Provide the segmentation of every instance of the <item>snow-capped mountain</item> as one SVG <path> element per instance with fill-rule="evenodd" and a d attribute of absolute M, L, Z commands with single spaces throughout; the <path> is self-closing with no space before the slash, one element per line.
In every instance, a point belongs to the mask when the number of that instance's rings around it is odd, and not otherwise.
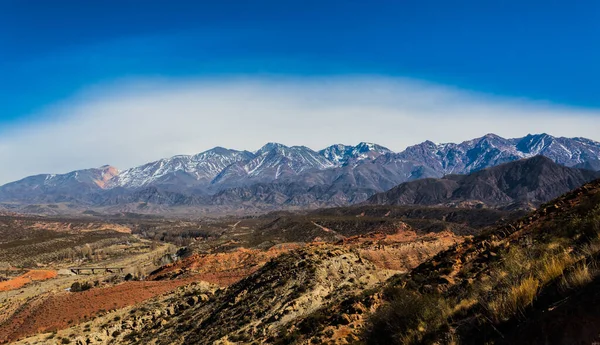
<path fill-rule="evenodd" d="M 372 143 L 362 142 L 355 146 L 351 146 L 340 144 L 330 146 L 318 152 L 337 166 L 346 164 L 350 161 L 358 161 L 367 159 L 369 160 L 373 160 L 381 155 L 388 153 L 392 153 L 392 151 L 382 146 Z"/>
<path fill-rule="evenodd" d="M 261 148 L 256 152 L 254 157 L 245 161 L 241 161 L 226 168 L 212 181 L 212 184 L 231 186 L 243 185 L 250 181 L 255 183 L 258 182 L 269 182 L 281 179 L 289 178 L 313 170 L 322 170 L 333 168 L 335 164 L 317 152 L 303 146 L 295 146 L 289 147 L 281 144 L 273 143 L 268 143 Z"/>
<path fill-rule="evenodd" d="M 527 157 L 527 155 L 519 152 L 514 144 L 510 140 L 502 138 L 493 134 L 488 134 L 482 137 L 466 141 L 459 144 L 450 143 L 442 144 L 436 144 L 430 141 L 426 141 L 420 144 L 409 147 L 404 151 L 394 155 L 394 160 L 417 162 L 430 169 L 435 177 L 440 177 L 447 174 L 464 174 L 479 170 L 484 168 Z"/>
<path fill-rule="evenodd" d="M 537 155 L 543 155 L 555 161 L 556 163 L 567 166 L 573 166 L 591 161 L 597 161 L 600 151 L 599 143 L 590 139 L 582 138 L 574 138 L 554 137 L 544 133 L 543 134 L 531 135 L 518 139 L 511 139 L 518 152 L 522 152 L 525 157 L 529 157 Z"/>
<path fill-rule="evenodd" d="M 210 183 L 214 178 L 226 168 L 234 163 L 251 159 L 255 156 L 253 153 L 246 151 L 239 151 L 227 149 L 220 147 L 216 147 L 212 149 L 195 155 L 180 155 L 169 158 L 163 159 L 140 166 L 125 170 L 115 177 L 108 186 L 108 188 L 118 187 L 131 188 L 138 188 L 157 184 L 162 185 L 166 184 L 173 185 L 179 185 L 183 187 Z"/>
<path fill-rule="evenodd" d="M 494 134 L 488 134 L 482 137 L 466 141 L 459 144 L 450 143 L 442 144 L 435 144 L 429 141 L 410 147 L 394 156 L 394 160 L 417 162 L 437 173 L 438 177 L 448 174 L 465 174 L 519 159 L 528 158 L 538 155 L 543 155 L 562 165 L 570 167 L 586 162 L 596 160 L 600 153 L 600 143 L 584 138 L 558 138 L 545 134 L 529 135 L 522 138 L 505 139 Z"/>
<path fill-rule="evenodd" d="M 539 155 L 543 155 L 564 166 L 597 170 L 600 165 L 600 143 L 586 138 L 559 138 L 544 134 L 528 135 L 522 138 L 506 139 L 493 134 L 458 143 L 438 144 L 428 141 L 406 148 L 403 152 L 395 153 L 380 145 L 364 142 L 354 146 L 336 144 L 317 152 L 304 146 L 287 146 L 276 143 L 268 143 L 255 152 L 231 150 L 219 147 L 194 155 L 182 155 L 163 159 L 119 172 L 115 168 L 107 166 L 96 169 L 86 169 L 60 175 L 36 175 L 0 187 L 0 201 L 17 203 L 79 201 L 94 205 L 100 205 L 142 202 L 172 205 L 187 204 L 226 204 L 235 206 L 239 203 L 257 201 L 284 204 L 339 205 L 364 201 L 373 194 L 387 190 L 401 183 L 427 177 L 439 178 L 449 174 L 467 174 L 504 163 Z"/>

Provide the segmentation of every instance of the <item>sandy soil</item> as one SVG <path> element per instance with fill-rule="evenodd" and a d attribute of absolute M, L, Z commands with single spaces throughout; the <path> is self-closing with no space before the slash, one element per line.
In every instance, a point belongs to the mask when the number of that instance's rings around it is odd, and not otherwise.
<path fill-rule="evenodd" d="M 30 271 L 20 276 L 4 282 L 0 282 L 0 291 L 7 291 L 16 289 L 20 288 L 29 283 L 33 281 L 37 281 L 49 279 L 57 277 L 57 271 L 53 270 L 30 270 Z"/>

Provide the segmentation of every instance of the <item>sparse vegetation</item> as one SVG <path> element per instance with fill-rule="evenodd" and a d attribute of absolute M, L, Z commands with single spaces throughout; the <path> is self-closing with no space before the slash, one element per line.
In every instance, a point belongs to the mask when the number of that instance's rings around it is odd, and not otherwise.
<path fill-rule="evenodd" d="M 542 283 L 546 283 L 551 281 L 562 275 L 565 269 L 569 266 L 574 263 L 574 258 L 570 254 L 566 253 L 561 253 L 551 257 L 547 257 L 543 259 L 536 272 L 536 276 Z"/>
<path fill-rule="evenodd" d="M 593 281 L 597 274 L 594 263 L 600 252 L 600 192 L 581 199 L 581 203 L 566 209 L 548 221 L 535 221 L 540 215 L 530 218 L 516 227 L 508 228 L 510 232 L 520 231 L 519 236 L 505 237 L 506 232 L 498 234 L 491 232 L 483 235 L 435 258 L 430 262 L 416 269 L 410 277 L 394 279 L 384 296 L 386 301 L 371 318 L 365 334 L 365 342 L 375 344 L 399 344 L 447 342 L 451 339 L 465 337 L 471 342 L 483 341 L 482 333 L 504 337 L 505 328 L 529 321 L 532 314 L 550 304 L 557 303 L 564 299 L 574 290 L 582 288 Z M 440 317 L 428 321 L 427 304 L 418 301 L 437 299 L 436 305 L 447 306 L 440 309 L 449 311 L 430 315 Z M 557 206 L 551 203 L 543 206 L 539 214 L 545 214 L 545 208 L 556 210 Z M 441 278 L 452 274 L 464 284 Z M 404 291 L 400 300 L 388 291 Z M 436 293 L 436 286 L 441 290 L 441 294 Z M 568 194 L 564 199 L 573 200 Z"/>
<path fill-rule="evenodd" d="M 486 305 L 491 317 L 497 322 L 505 321 L 519 313 L 524 311 L 526 307 L 531 305 L 540 288 L 540 281 L 531 276 L 524 279 L 517 284 L 509 287 L 500 291 L 496 291 L 492 300 Z"/>
<path fill-rule="evenodd" d="M 52 220 L 32 218 L 0 216 L 0 237 L 4 240 L 0 244 L 0 263 L 9 263 L 14 266 L 25 267 L 35 267 L 39 264 L 45 264 L 53 262 L 63 262 L 80 263 L 84 261 L 96 262 L 124 255 L 119 245 L 140 243 L 139 239 L 129 234 L 115 231 L 110 229 L 110 225 L 101 222 L 97 222 L 57 219 Z"/>

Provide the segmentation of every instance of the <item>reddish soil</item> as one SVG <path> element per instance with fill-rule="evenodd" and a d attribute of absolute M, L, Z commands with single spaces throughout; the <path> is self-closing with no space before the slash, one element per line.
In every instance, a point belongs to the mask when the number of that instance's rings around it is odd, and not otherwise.
<path fill-rule="evenodd" d="M 138 303 L 173 290 L 178 287 L 196 281 L 204 281 L 223 286 L 227 286 L 236 282 L 253 273 L 272 258 L 300 246 L 296 244 L 284 244 L 266 251 L 245 249 L 241 248 L 233 252 L 213 254 L 195 255 L 173 264 L 165 266 L 157 273 L 150 277 L 153 281 L 133 282 L 127 282 L 115 286 L 103 288 L 94 288 L 90 290 L 76 293 L 64 292 L 38 298 L 25 305 L 11 317 L 9 321 L 0 325 L 0 343 L 13 341 L 31 335 L 65 328 L 88 320 L 101 311 L 115 310 Z"/>
<path fill-rule="evenodd" d="M 283 253 L 299 247 L 299 244 L 282 244 L 265 251 L 253 249 L 239 248 L 233 252 L 210 254 L 196 254 L 170 265 L 164 266 L 149 278 L 154 280 L 161 279 L 171 279 L 175 277 L 180 277 L 192 274 L 201 280 L 222 286 L 228 286 L 244 278 L 253 273 L 271 259 Z"/>
<path fill-rule="evenodd" d="M 5 291 L 12 290 L 20 288 L 30 282 L 35 281 L 44 280 L 53 278 L 57 276 L 57 271 L 51 270 L 30 270 L 30 271 L 18 277 L 11 279 L 7 281 L 0 282 L 0 291 Z"/>
<path fill-rule="evenodd" d="M 194 281 L 199 281 L 198 277 L 189 277 L 189 278 L 170 281 L 142 281 L 128 282 L 105 288 L 95 288 L 82 292 L 73 293 L 69 292 L 64 292 L 39 298 L 30 302 L 25 305 L 11 317 L 9 321 L 0 325 L 0 343 L 10 342 L 33 334 L 67 328 L 72 325 L 88 320 L 101 311 L 114 310 L 135 304 L 170 291 Z"/>
<path fill-rule="evenodd" d="M 78 293 L 70 293 L 64 292 L 39 298 L 27 304 L 14 314 L 9 321 L 0 326 L 0 343 L 14 340 L 38 333 L 61 329 L 90 319 L 102 310 L 114 310 L 138 303 L 194 281 L 204 281 L 223 286 L 227 286 L 240 280 L 253 273 L 274 257 L 299 247 L 299 244 L 285 244 L 266 250 L 239 248 L 233 252 L 209 254 L 196 254 L 170 265 L 164 266 L 150 277 L 153 281 L 129 282 L 110 287 L 93 289 Z M 414 267 L 426 259 L 456 243 L 463 239 L 449 232 L 419 236 L 409 229 L 400 229 L 396 234 L 373 233 L 345 238 L 336 244 L 343 246 L 354 248 L 364 257 L 380 268 L 404 271 Z"/>

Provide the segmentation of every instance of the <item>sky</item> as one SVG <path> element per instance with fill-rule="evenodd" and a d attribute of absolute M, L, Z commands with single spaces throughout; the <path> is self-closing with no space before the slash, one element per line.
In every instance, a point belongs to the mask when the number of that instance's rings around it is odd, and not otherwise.
<path fill-rule="evenodd" d="M 600 141 L 600 1 L 451 1 L 256 1 L 0 0 L 0 162 L 0 184 L 35 173 L 58 173 L 111 163 L 121 169 L 176 154 L 192 154 L 217 146 L 254 150 L 270 140 L 318 149 L 334 143 L 376 142 L 397 151 L 427 139 L 437 142 L 462 141 L 491 132 L 510 138 L 543 131 L 558 136 L 582 136 Z"/>

